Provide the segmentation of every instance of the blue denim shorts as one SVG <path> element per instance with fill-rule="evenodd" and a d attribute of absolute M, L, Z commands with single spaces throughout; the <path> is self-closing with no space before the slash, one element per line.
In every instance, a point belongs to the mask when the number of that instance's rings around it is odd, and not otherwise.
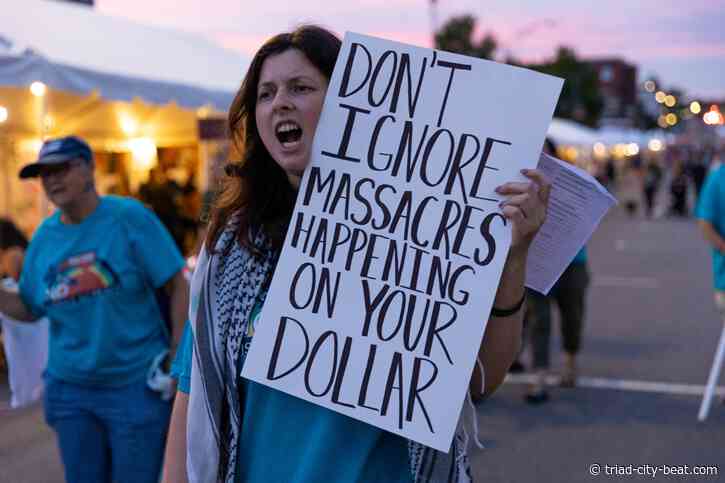
<path fill-rule="evenodd" d="M 56 433 L 68 483 L 92 483 L 115 482 L 158 483 L 172 403 L 161 399 L 160 395 L 147 387 L 145 379 L 122 387 L 107 388 L 83 386 L 66 382 L 46 375 L 45 401 L 45 417 L 48 424 Z"/>

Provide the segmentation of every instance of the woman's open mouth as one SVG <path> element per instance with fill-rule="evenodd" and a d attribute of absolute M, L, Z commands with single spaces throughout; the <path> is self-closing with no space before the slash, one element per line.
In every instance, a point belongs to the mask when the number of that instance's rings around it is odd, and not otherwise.
<path fill-rule="evenodd" d="M 301 128 L 297 123 L 290 121 L 284 121 L 276 126 L 275 134 L 282 147 L 287 149 L 296 147 L 300 142 L 303 132 Z"/>

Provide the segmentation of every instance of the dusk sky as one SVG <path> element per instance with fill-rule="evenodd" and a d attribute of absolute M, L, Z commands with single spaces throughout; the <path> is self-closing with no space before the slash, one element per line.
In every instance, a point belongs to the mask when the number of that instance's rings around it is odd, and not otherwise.
<path fill-rule="evenodd" d="M 485 2 L 481 0 L 437 0 L 437 20 L 439 26 L 452 16 L 469 13 L 477 18 L 480 32 L 493 31 L 499 40 L 501 52 L 510 53 L 523 60 L 539 60 L 552 56 L 559 44 L 571 47 L 582 57 L 620 57 L 637 65 L 640 79 L 655 75 L 665 88 L 680 87 L 692 98 L 725 98 L 725 0 L 612 0 L 602 1 L 560 0 L 505 0 Z M 354 2 L 337 0 L 260 1 L 224 0 L 96 0 L 97 10 L 107 14 L 124 17 L 143 23 L 200 33 L 227 47 L 251 55 L 268 36 L 306 22 L 322 24 L 341 34 L 348 30 L 426 46 L 431 46 L 431 18 L 428 0 L 359 0 Z"/>

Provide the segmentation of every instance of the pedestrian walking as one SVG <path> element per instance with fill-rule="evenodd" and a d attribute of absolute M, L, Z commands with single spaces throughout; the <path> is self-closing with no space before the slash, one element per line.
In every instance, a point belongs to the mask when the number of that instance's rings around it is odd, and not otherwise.
<path fill-rule="evenodd" d="M 45 194 L 58 209 L 40 225 L 29 244 L 21 274 L 18 294 L 0 289 L 0 311 L 17 320 L 30 321 L 45 316 L 50 320 L 49 350 L 44 404 L 46 421 L 56 432 L 67 483 L 114 482 L 155 483 L 158 479 L 172 402 L 163 399 L 161 391 L 171 389 L 160 374 L 169 351 L 173 354 L 182 332 L 188 307 L 188 286 L 182 271 L 184 261 L 170 236 L 155 216 L 138 201 L 114 196 L 98 196 L 94 180 L 94 159 L 88 144 L 77 136 L 46 140 L 41 149 L 37 161 L 22 168 L 20 178 L 40 177 Z M 157 289 L 167 290 L 171 300 L 173 326 L 169 334 L 156 299 Z"/>
<path fill-rule="evenodd" d="M 646 164 L 643 186 L 643 192 L 645 200 L 646 216 L 650 219 L 653 215 L 656 195 L 658 191 L 662 176 L 662 170 L 657 161 L 651 160 Z"/>
<path fill-rule="evenodd" d="M 670 184 L 670 189 L 671 201 L 670 214 L 679 217 L 688 217 L 687 200 L 688 185 L 689 181 L 684 169 L 682 162 L 678 161 L 673 167 L 672 174 L 672 178 Z"/>
<path fill-rule="evenodd" d="M 624 168 L 624 172 L 618 184 L 618 196 L 624 207 L 626 212 L 630 218 L 636 216 L 640 203 L 641 195 L 643 191 L 642 184 L 641 168 L 630 163 Z"/>
<path fill-rule="evenodd" d="M 529 386 L 525 399 L 528 403 L 537 404 L 545 402 L 549 399 L 546 382 L 550 367 L 550 345 L 552 321 L 552 306 L 555 302 L 559 309 L 563 350 L 565 354 L 565 365 L 560 381 L 560 386 L 569 388 L 576 386 L 578 375 L 577 357 L 581 344 L 581 337 L 585 316 L 587 290 L 589 283 L 589 272 L 587 264 L 587 252 L 585 246 L 578 253 L 552 288 L 547 296 L 528 288 L 527 322 L 532 356 L 532 369 L 536 380 Z"/>
<path fill-rule="evenodd" d="M 560 383 L 562 387 L 575 387 L 578 375 L 577 356 L 581 343 L 581 335 L 585 316 L 586 296 L 589 280 L 589 272 L 587 264 L 587 249 L 583 247 L 568 266 L 547 295 L 527 288 L 528 298 L 525 319 L 524 318 L 525 334 L 524 340 L 531 347 L 532 361 L 531 365 L 535 380 L 529 387 L 525 396 L 525 401 L 531 404 L 538 404 L 548 401 L 549 396 L 545 386 L 550 367 L 550 346 L 552 319 L 552 303 L 556 303 L 559 308 L 562 339 L 565 356 L 565 364 Z M 553 156 L 556 152 L 556 145 L 548 138 L 544 146 L 544 151 Z"/>
<path fill-rule="evenodd" d="M 216 203 L 206 242 L 192 280 L 192 305 L 193 335 L 188 346 L 179 351 L 179 390 L 174 407 L 166 455 L 164 482 L 266 482 L 270 481 L 403 482 L 470 482 L 470 471 L 463 438 L 459 432 L 449 453 L 438 452 L 367 424 L 240 377 L 240 373 L 292 213 L 301 176 L 310 161 L 312 142 L 328 84 L 342 43 L 328 30 L 306 25 L 290 33 L 279 34 L 266 42 L 254 57 L 229 112 L 229 127 L 244 159 L 231 165 L 226 187 Z M 531 242 L 544 220 L 550 186 L 539 171 L 526 171 L 529 182 L 503 184 L 498 192 L 507 198 L 501 212 L 513 224 L 512 243 L 480 353 L 486 370 L 484 387 L 477 368 L 470 383 L 473 395 L 490 395 L 502 381 L 518 350 L 525 293 L 523 286 L 526 256 Z"/>

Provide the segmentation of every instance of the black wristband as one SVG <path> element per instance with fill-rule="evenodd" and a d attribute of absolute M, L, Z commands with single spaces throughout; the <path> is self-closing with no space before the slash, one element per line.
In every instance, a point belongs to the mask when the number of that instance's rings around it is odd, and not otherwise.
<path fill-rule="evenodd" d="M 508 317 L 513 315 L 517 313 L 522 307 L 526 299 L 526 289 L 521 298 L 518 303 L 514 306 L 510 308 L 505 309 L 501 309 L 494 306 L 491 311 L 491 316 L 496 317 Z"/>

